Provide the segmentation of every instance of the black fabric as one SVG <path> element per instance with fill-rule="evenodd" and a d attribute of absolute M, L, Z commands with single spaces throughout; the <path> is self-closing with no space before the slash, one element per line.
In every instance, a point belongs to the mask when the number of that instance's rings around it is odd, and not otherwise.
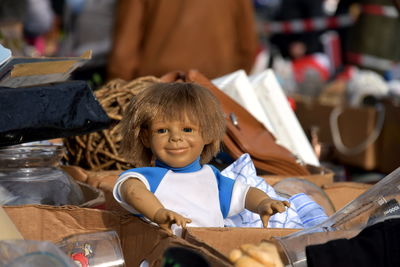
<path fill-rule="evenodd" d="M 110 127 L 111 120 L 94 96 L 92 90 L 85 81 L 69 81 L 67 82 L 40 86 L 17 88 L 0 87 L 0 146 L 12 145 L 21 143 L 80 135 Z"/>
<path fill-rule="evenodd" d="M 349 239 L 339 239 L 330 241 L 324 244 L 308 246 L 306 250 L 307 261 L 308 267 L 357 267 L 392 267 L 396 267 L 400 266 L 400 219 L 389 219 L 366 228 L 353 238 Z"/>

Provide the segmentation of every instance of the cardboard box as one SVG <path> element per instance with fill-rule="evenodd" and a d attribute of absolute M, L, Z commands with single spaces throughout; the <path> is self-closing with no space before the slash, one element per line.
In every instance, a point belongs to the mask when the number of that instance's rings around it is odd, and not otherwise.
<path fill-rule="evenodd" d="M 379 148 L 377 157 L 378 161 L 377 169 L 384 173 L 390 173 L 400 166 L 400 158 L 398 155 L 398 151 L 400 151 L 400 139 L 399 135 L 400 131 L 400 100 L 395 98 L 388 100 L 384 101 L 385 113 L 385 120 L 381 135 L 378 140 L 379 142 Z"/>
<path fill-rule="evenodd" d="M 309 101 L 304 101 L 298 98 L 296 101 L 296 114 L 305 132 L 310 133 L 312 127 L 318 127 L 319 131 L 318 136 L 320 142 L 324 145 L 333 149 L 333 153 L 328 160 L 336 160 L 340 163 L 350 165 L 368 170 L 373 170 L 377 168 L 377 152 L 378 146 L 377 142 L 372 143 L 363 151 L 357 154 L 351 155 L 344 154 L 335 149 L 332 136 L 332 131 L 330 123 L 330 119 L 331 113 L 334 108 L 332 105 L 322 104 L 315 100 Z M 361 107 L 357 108 L 345 107 L 343 112 L 339 117 L 337 123 L 341 138 L 344 145 L 349 148 L 353 148 L 365 141 L 375 128 L 377 117 L 376 109 L 372 107 Z"/>
<path fill-rule="evenodd" d="M 82 182 L 76 181 L 83 193 L 84 199 L 85 202 L 78 206 L 80 207 L 104 209 L 106 200 L 105 199 L 104 192 L 101 190 L 90 185 L 86 184 Z"/>
<path fill-rule="evenodd" d="M 264 239 L 269 239 L 273 236 L 280 236 L 291 233 L 296 230 L 284 229 L 267 229 L 209 228 L 189 228 L 182 238 L 174 236 L 170 237 L 156 227 L 132 216 L 124 216 L 111 212 L 102 210 L 82 208 L 71 206 L 58 207 L 42 205 L 26 205 L 22 206 L 8 206 L 4 208 L 24 238 L 28 240 L 46 240 L 55 243 L 70 235 L 115 230 L 120 238 L 126 266 L 138 266 L 144 260 L 148 261 L 151 266 L 161 266 L 163 254 L 168 247 L 180 247 L 193 250 L 205 257 L 212 266 L 231 266 L 227 258 L 230 249 L 236 248 L 245 243 L 257 243 Z M 27 223 L 28 219 L 36 218 L 34 222 Z"/>
<path fill-rule="evenodd" d="M 272 228 L 268 229 L 252 228 L 188 228 L 184 233 L 183 238 L 192 244 L 201 247 L 223 259 L 228 257 L 230 252 L 244 244 L 257 244 L 264 240 L 270 240 L 276 237 L 285 236 L 300 230 L 298 229 L 290 229 Z"/>
<path fill-rule="evenodd" d="M 322 188 L 328 196 L 332 202 L 336 210 L 337 211 L 362 194 L 373 186 L 370 184 L 351 182 L 337 182 L 333 183 L 322 185 Z"/>
<path fill-rule="evenodd" d="M 203 256 L 213 266 L 232 266 L 227 257 L 231 250 L 243 244 L 251 243 L 256 244 L 263 240 L 269 240 L 274 237 L 288 235 L 298 230 L 294 229 L 270 229 L 248 228 L 189 228 L 183 232 L 182 237 L 170 237 L 156 226 L 147 223 L 129 214 L 124 214 L 117 210 L 113 211 L 85 208 L 74 206 L 64 206 L 60 207 L 41 205 L 26 205 L 22 206 L 11 206 L 3 207 L 25 239 L 42 240 L 57 242 L 70 235 L 113 230 L 117 232 L 120 238 L 126 266 L 138 266 L 144 260 L 148 261 L 151 266 L 161 266 L 163 253 L 170 247 L 180 247 L 193 250 Z M 371 185 L 344 182 L 324 185 L 322 187 L 332 200 L 338 210 L 339 209 L 362 193 L 369 189 Z M 106 172 L 99 172 L 96 177 L 102 177 L 106 180 L 99 179 L 98 185 L 108 189 L 112 177 L 117 178 Z M 89 181 L 94 182 L 89 174 Z"/>
<path fill-rule="evenodd" d="M 310 175 L 302 176 L 296 176 L 296 178 L 299 178 L 307 180 L 317 185 L 317 186 L 321 186 L 325 184 L 333 183 L 334 179 L 334 175 L 333 171 L 329 170 L 328 168 L 309 165 L 307 165 L 307 169 L 309 170 L 311 174 Z M 267 175 L 260 175 L 260 177 L 264 178 L 267 183 L 272 186 L 278 182 L 279 182 L 286 178 L 293 177 L 295 176 L 289 176 Z"/>

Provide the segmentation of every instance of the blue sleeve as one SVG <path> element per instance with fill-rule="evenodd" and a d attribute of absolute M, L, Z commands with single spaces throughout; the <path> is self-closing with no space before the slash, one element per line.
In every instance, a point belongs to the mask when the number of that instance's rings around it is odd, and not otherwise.
<path fill-rule="evenodd" d="M 227 217 L 230 209 L 233 188 L 235 181 L 236 180 L 234 180 L 222 175 L 218 169 L 215 166 L 209 165 L 212 169 L 216 177 L 219 191 L 220 208 L 223 215 L 223 219 Z"/>
<path fill-rule="evenodd" d="M 119 175 L 121 176 L 120 177 L 127 173 L 132 172 L 138 173 L 144 176 L 148 182 L 150 186 L 150 190 L 153 194 L 156 191 L 161 181 L 165 175 L 168 170 L 164 168 L 154 167 L 143 167 L 139 168 L 136 168 L 125 171 Z"/>

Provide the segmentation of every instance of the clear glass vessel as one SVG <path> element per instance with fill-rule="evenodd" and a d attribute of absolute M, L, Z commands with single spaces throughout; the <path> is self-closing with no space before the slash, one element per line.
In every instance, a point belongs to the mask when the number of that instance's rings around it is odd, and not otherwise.
<path fill-rule="evenodd" d="M 64 152 L 64 147 L 60 145 L 28 144 L 21 144 L 23 145 L 9 146 L 4 148 L 0 148 L 0 205 L 13 205 L 36 204 L 53 205 L 57 206 L 64 205 L 78 205 L 84 202 L 83 194 L 77 183 L 65 172 L 59 168 L 60 162 Z"/>

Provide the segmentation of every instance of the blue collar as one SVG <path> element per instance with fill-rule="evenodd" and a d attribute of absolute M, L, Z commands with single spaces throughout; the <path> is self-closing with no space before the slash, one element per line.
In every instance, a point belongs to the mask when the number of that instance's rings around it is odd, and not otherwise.
<path fill-rule="evenodd" d="M 200 157 L 198 157 L 195 161 L 188 165 L 184 167 L 178 168 L 174 168 L 169 166 L 162 162 L 158 160 L 155 161 L 155 165 L 156 167 L 160 167 L 168 169 L 178 173 L 186 173 L 198 171 L 203 167 L 200 164 Z"/>

